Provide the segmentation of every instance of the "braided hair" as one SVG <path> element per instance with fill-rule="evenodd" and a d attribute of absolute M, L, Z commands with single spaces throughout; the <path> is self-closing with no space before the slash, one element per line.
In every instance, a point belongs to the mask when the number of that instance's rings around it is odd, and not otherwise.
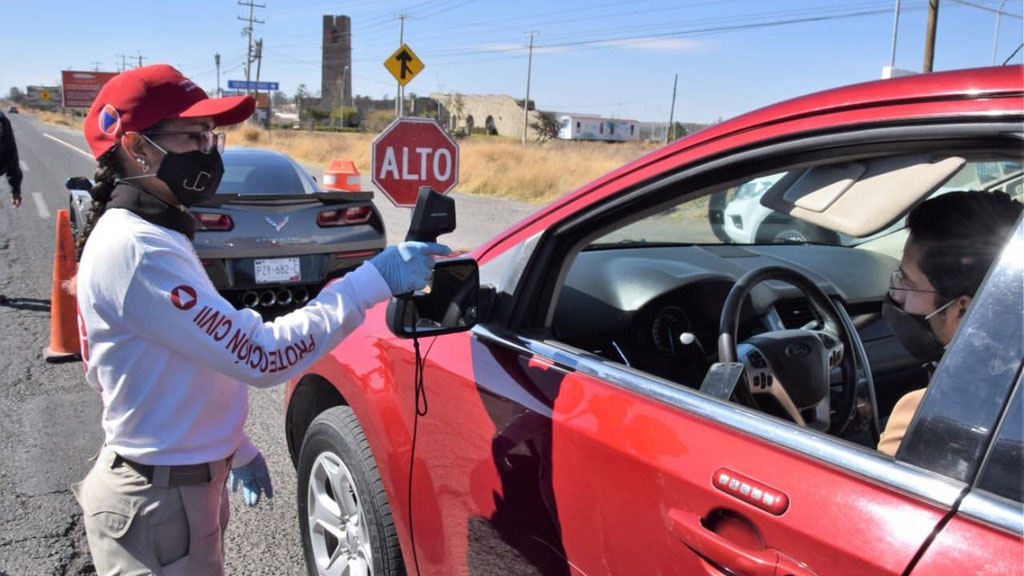
<path fill-rule="evenodd" d="M 118 179 L 121 175 L 122 169 L 116 153 L 115 146 L 98 158 L 98 166 L 94 176 L 94 184 L 89 192 L 93 202 L 87 213 L 82 235 L 76 244 L 76 251 L 79 259 L 90 234 L 105 211 Z"/>

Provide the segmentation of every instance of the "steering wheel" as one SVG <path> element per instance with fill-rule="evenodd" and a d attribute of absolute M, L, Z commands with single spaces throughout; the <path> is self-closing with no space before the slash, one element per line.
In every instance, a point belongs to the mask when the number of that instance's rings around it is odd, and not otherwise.
<path fill-rule="evenodd" d="M 743 362 L 746 380 L 739 385 L 746 387 L 738 396 L 757 408 L 757 398 L 773 397 L 791 421 L 838 436 L 844 432 L 853 418 L 856 406 L 858 363 L 862 368 L 872 406 L 872 435 L 877 434 L 878 427 L 873 382 L 862 342 L 851 320 L 819 286 L 800 273 L 784 267 L 766 267 L 749 271 L 737 280 L 726 299 L 721 316 L 718 349 L 720 362 Z M 741 306 L 756 285 L 770 280 L 782 281 L 799 288 L 821 320 L 812 327 L 776 330 L 756 335 L 736 344 Z M 830 377 L 832 369 L 838 367 L 841 371 L 842 379 L 834 399 L 831 392 Z"/>

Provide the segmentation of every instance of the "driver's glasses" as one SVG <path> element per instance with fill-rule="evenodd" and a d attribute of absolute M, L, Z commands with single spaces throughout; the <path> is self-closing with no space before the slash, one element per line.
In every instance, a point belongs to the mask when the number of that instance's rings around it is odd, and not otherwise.
<path fill-rule="evenodd" d="M 906 297 L 908 292 L 933 293 L 939 292 L 935 290 L 920 289 L 914 287 L 901 268 L 898 268 L 891 273 L 889 284 L 889 296 L 898 302 L 902 302 Z"/>
<path fill-rule="evenodd" d="M 164 136 L 181 135 L 189 137 L 198 144 L 199 151 L 209 154 L 216 148 L 219 153 L 223 153 L 226 142 L 226 134 L 223 132 L 215 132 L 211 130 L 201 130 L 199 131 L 155 131 L 145 132 L 146 135 L 155 136 Z"/>

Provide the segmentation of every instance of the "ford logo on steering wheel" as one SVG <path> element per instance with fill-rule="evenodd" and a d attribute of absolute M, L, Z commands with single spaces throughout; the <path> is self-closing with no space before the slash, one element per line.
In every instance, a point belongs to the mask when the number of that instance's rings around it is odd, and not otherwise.
<path fill-rule="evenodd" d="M 785 351 L 786 355 L 794 358 L 798 358 L 806 356 L 811 352 L 811 348 L 808 344 L 800 342 L 792 344 L 786 347 Z"/>

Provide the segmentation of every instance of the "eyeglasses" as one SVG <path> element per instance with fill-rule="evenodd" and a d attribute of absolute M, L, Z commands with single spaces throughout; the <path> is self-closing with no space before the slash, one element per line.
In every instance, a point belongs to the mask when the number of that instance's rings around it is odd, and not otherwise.
<path fill-rule="evenodd" d="M 909 286 L 909 281 L 901 267 L 893 271 L 890 277 L 889 286 L 890 296 L 895 292 L 909 292 L 932 293 L 938 293 L 938 290 L 931 290 L 914 288 Z"/>
<path fill-rule="evenodd" d="M 149 136 L 159 136 L 182 135 L 187 136 L 196 142 L 199 146 L 199 150 L 204 153 L 211 153 L 215 147 L 219 153 L 223 153 L 226 142 L 226 134 L 222 132 L 215 132 L 211 130 L 202 130 L 198 131 L 149 131 L 144 133 Z"/>

